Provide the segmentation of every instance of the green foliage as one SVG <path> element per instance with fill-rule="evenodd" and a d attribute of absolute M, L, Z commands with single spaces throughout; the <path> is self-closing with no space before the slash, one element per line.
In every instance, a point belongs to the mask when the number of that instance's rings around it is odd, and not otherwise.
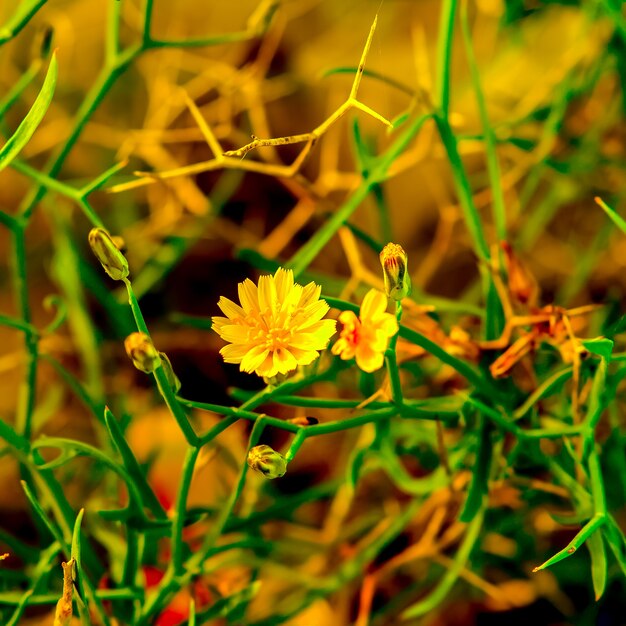
<path fill-rule="evenodd" d="M 0 419 L 0 438 L 21 469 L 23 490 L 40 540 L 36 548 L 0 530 L 0 541 L 25 564 L 19 586 L 0 568 L 0 613 L 5 624 L 18 625 L 31 604 L 54 605 L 59 595 L 50 577 L 62 557 L 76 560 L 75 599 L 81 623 L 148 625 L 205 577 L 233 566 L 245 568 L 249 578 L 237 587 L 211 588 L 204 606 L 190 593 L 185 624 L 244 623 L 249 608 L 263 599 L 264 577 L 278 563 L 299 587 L 254 626 L 284 624 L 323 599 L 360 585 L 380 583 L 397 557 L 396 567 L 431 558 L 441 565 L 385 607 L 363 612 L 359 624 L 398 623 L 426 616 L 444 605 L 464 579 L 471 581 L 493 568 L 494 558 L 482 550 L 487 533 L 505 534 L 493 517 L 495 492 L 503 485 L 542 508 L 556 492 L 579 528 L 565 548 L 539 547 L 541 565 L 528 565 L 520 546 L 526 537 L 521 520 L 514 538 L 518 552 L 503 569 L 519 577 L 577 558 L 583 543 L 591 554 L 585 578 L 598 601 L 614 581 L 623 588 L 626 571 L 626 540 L 615 516 L 626 500 L 626 492 L 607 499 L 604 464 L 624 456 L 624 428 L 611 413 L 613 403 L 622 402 L 626 354 L 619 352 L 626 316 L 610 324 L 603 336 L 581 340 L 571 329 L 567 310 L 529 308 L 521 338 L 533 336 L 526 380 L 503 380 L 493 374 L 494 348 L 474 339 L 451 343 L 447 316 L 474 315 L 487 344 L 503 336 L 513 312 L 503 294 L 513 294 L 513 269 L 504 267 L 498 244 L 512 239 L 499 150 L 503 144 L 527 153 L 541 151 L 519 191 L 524 211 L 544 176 L 574 175 L 576 158 L 557 163 L 544 148 L 562 133 L 566 110 L 575 97 L 595 86 L 566 81 L 548 109 L 535 109 L 533 121 L 544 124 L 538 141 L 516 136 L 513 123 L 504 134 L 490 119 L 486 89 L 474 52 L 467 4 L 444 0 L 441 7 L 434 100 L 425 112 L 413 107 L 393 118 L 390 141 L 380 150 L 355 119 L 350 137 L 358 180 L 341 203 L 323 216 L 308 240 L 283 261 L 242 245 L 238 258 L 265 272 L 288 266 L 301 281 L 308 277 L 322 285 L 324 299 L 333 309 L 359 314 L 359 305 L 342 296 L 346 281 L 312 265 L 336 236 L 346 233 L 376 255 L 395 230 L 386 186 L 427 125 L 437 134 L 477 265 L 477 279 L 462 302 L 443 297 L 431 299 L 416 288 L 410 305 L 435 304 L 437 311 L 420 311 L 422 327 L 397 303 L 399 330 L 386 348 L 383 375 L 356 374 L 354 365 L 326 355 L 285 382 L 270 381 L 261 391 L 229 390 L 233 405 L 191 400 L 178 395 L 177 378 L 165 353 L 144 370 L 155 396 L 184 436 L 185 449 L 175 502 L 165 507 L 149 477 L 150 461 L 140 460 L 129 443 L 127 430 L 134 404 L 106 388 L 99 352 L 103 343 L 90 307 L 92 298 L 104 309 L 116 340 L 134 331 L 145 334 L 157 355 L 157 335 L 143 309 L 143 297 L 177 268 L 208 224 L 238 191 L 242 176 L 205 123 L 199 127 L 215 155 L 210 170 L 226 169 L 210 192 L 211 211 L 184 222 L 181 234 L 164 241 L 136 275 L 122 250 L 104 228 L 117 226 L 111 213 L 101 218 L 92 205 L 92 195 L 110 184 L 128 164 L 123 160 L 85 182 L 65 181 L 60 174 L 80 137 L 121 76 L 147 53 L 159 49 L 211 47 L 264 36 L 280 3 L 263 2 L 244 31 L 170 41 L 153 35 L 153 0 L 142 2 L 140 41 L 124 44 L 120 6 L 110 2 L 104 65 L 72 119 L 70 132 L 42 168 L 19 159 L 54 99 L 58 63 L 54 52 L 38 96 L 14 133 L 9 133 L 0 153 L 0 171 L 9 167 L 27 178 L 32 188 L 17 211 L 0 211 L 0 222 L 10 235 L 16 315 L 0 315 L 0 325 L 23 334 L 24 371 L 14 420 Z M 280 531 L 332 496 L 332 525 L 341 527 L 341 511 L 357 503 L 361 488 L 372 476 L 383 477 L 385 488 L 394 495 L 392 513 L 381 522 L 381 509 L 363 511 L 332 539 L 351 547 L 342 560 L 330 558 L 322 576 L 300 565 L 321 547 L 281 537 Z M 31 310 L 34 293 L 27 261 L 26 234 L 36 212 L 53 197 L 80 209 L 81 235 L 63 207 L 50 212 L 50 230 L 55 243 L 54 278 L 61 292 L 44 301 L 54 316 L 45 326 Z M 43 366 L 49 366 L 91 415 L 94 444 L 69 436 L 46 436 L 36 423 L 44 401 L 36 380 Z M 324 442 L 341 433 L 351 447 L 329 482 L 281 494 L 279 486 L 307 444 L 324 453 Z M 470 137 L 457 133 L 452 107 L 452 52 L 458 15 L 481 132 Z M 362 68 L 376 27 L 374 23 L 359 66 L 330 69 L 325 75 L 356 75 L 348 103 L 382 122 L 387 120 L 355 99 L 361 75 L 415 99 L 417 91 L 382 73 Z M 215 506 L 190 506 L 193 479 L 211 460 L 221 454 L 218 470 L 227 494 Z M 467 167 L 462 147 L 468 139 L 479 142 L 484 152 L 491 210 L 490 225 L 476 202 L 475 176 Z M 84 381 L 45 349 L 45 341 L 65 331 L 81 340 L 77 350 Z M 102 482 L 77 513 L 64 476 L 86 467 Z M 0 45 L 17 37 L 46 2 L 23 0 L 0 32 Z M 85 224 L 101 238 L 96 250 L 109 276 L 123 282 L 124 299 L 85 261 Z M 224 431 L 240 423 L 251 424 L 243 455 L 234 458 L 224 443 Z M 517 233 L 521 248 L 527 246 L 550 218 L 537 207 Z M 209 318 L 171 311 L 167 323 L 199 332 L 211 330 Z M 38 74 L 28 70 L 0 105 L 2 119 Z M 580 274 L 563 291 L 578 293 L 609 230 L 597 239 Z M 375 236 L 353 222 L 358 208 L 371 200 L 376 212 Z M 504 23 L 511 27 L 529 13 L 522 2 L 506 3 Z M 250 166 L 243 147 L 241 169 L 272 176 L 273 161 Z M 270 431 L 284 436 L 286 451 L 279 453 L 262 442 Z M 624 235 L 626 221 L 603 200 L 595 200 Z M 245 458 L 273 480 L 270 486 L 256 484 Z M 306 141 L 296 136 L 262 141 L 264 148 Z M 161 566 L 161 579 L 147 589 L 144 570 Z M 293 420 L 272 414 L 278 406 L 299 408 Z M 421 547 L 392 553 L 404 535 Z M 403 345 L 425 357 L 419 361 L 399 359 Z M 303 187 L 301 171 L 275 177 Z M 154 172 L 136 179 L 162 183 L 169 177 Z M 441 548 L 444 521 L 456 530 Z M 624 18 L 607 9 L 618 34 Z M 306 408 L 325 416 L 320 421 L 302 417 Z M 218 416 L 206 430 L 198 414 Z M 309 149 L 323 131 L 306 135 Z M 543 476 L 556 484 L 540 491 Z M 412 474 L 407 456 L 424 475 Z M 418 516 L 430 506 L 433 512 L 425 521 Z M 268 493 L 273 503 L 256 509 Z M 362 296 L 362 275 L 354 292 Z M 513 340 L 497 348 L 509 352 Z M 555 326 L 565 327 L 558 342 Z M 333 387 L 335 396 L 318 393 Z M 158 550 L 167 544 L 167 560 Z"/>

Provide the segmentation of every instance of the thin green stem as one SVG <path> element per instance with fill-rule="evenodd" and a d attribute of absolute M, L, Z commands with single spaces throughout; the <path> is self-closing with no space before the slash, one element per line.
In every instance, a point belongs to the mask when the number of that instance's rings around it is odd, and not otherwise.
<path fill-rule="evenodd" d="M 32 417 L 36 400 L 36 390 L 38 363 L 38 334 L 25 331 L 24 336 L 25 350 L 27 355 L 25 376 L 20 388 L 16 424 L 17 431 L 27 439 L 30 439 L 32 423 Z M 21 226 L 12 230 L 14 255 L 14 286 L 21 318 L 25 328 L 30 327 L 32 322 L 29 302 L 29 296 L 27 282 L 27 276 L 25 240 L 25 227 Z"/>
<path fill-rule="evenodd" d="M 176 396 L 169 383 L 163 367 L 160 364 L 153 373 L 159 392 L 179 426 L 188 443 L 192 446 L 198 446 L 200 441 L 181 406 L 177 400 Z M 150 336 L 150 334 L 146 324 L 138 302 L 134 294 L 131 283 L 128 279 L 124 279 L 128 295 L 128 299 L 137 327 L 138 331 Z"/>
<path fill-rule="evenodd" d="M 507 240 L 506 219 L 506 211 L 501 181 L 501 176 L 496 147 L 496 137 L 493 129 L 489 122 L 486 102 L 482 89 L 473 48 L 467 12 L 467 0 L 464 0 L 461 5 L 461 24 L 466 53 L 473 86 L 483 129 L 488 173 L 492 192 L 492 208 L 497 237 L 499 241 Z"/>
<path fill-rule="evenodd" d="M 404 403 L 401 383 L 399 371 L 397 363 L 396 352 L 396 346 L 398 338 L 398 332 L 391 339 L 389 346 L 385 353 L 385 361 L 390 382 L 393 402 L 398 407 L 402 407 Z M 402 317 L 402 307 L 401 302 L 395 302 L 396 316 L 399 325 Z"/>
<path fill-rule="evenodd" d="M 185 520 L 188 496 L 195 468 L 196 463 L 200 449 L 191 447 L 187 451 L 183 467 L 172 525 L 171 539 L 172 553 L 171 567 L 175 576 L 182 574 L 184 570 L 184 554 L 183 529 Z"/>
<path fill-rule="evenodd" d="M 457 2 L 456 0 L 444 0 L 441 9 L 437 47 L 437 64 L 436 85 L 437 103 L 442 116 L 447 119 L 449 114 L 450 92 L 450 75 L 452 50 L 454 35 L 454 25 Z"/>
<path fill-rule="evenodd" d="M 5 25 L 0 28 L 0 46 L 9 41 L 19 34 L 23 28 L 27 25 L 32 18 L 48 0 L 23 0 L 17 7 L 13 15 Z"/>

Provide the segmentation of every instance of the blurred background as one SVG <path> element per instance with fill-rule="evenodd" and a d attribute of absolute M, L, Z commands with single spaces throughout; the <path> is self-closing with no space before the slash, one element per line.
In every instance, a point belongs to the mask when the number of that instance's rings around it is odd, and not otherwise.
<path fill-rule="evenodd" d="M 141 48 L 145 9 L 138 0 L 48 0 L 11 36 L 0 46 L 0 119 L 5 138 L 19 125 L 38 93 L 47 65 L 46 36 L 57 53 L 60 74 L 51 107 L 16 164 L 0 173 L 0 209 L 13 216 L 26 207 L 36 182 L 31 169 L 47 172 L 70 187 L 83 188 L 112 167 L 120 165 L 88 201 L 108 230 L 123 239 L 133 284 L 156 345 L 170 357 L 187 399 L 233 405 L 228 389 L 260 390 L 263 381 L 221 361 L 222 340 L 208 329 L 220 294 L 236 300 L 237 282 L 286 263 L 352 195 L 362 180 L 356 137 L 372 156 L 386 151 L 406 121 L 429 111 L 436 99 L 437 35 L 442 2 L 431 0 L 154 1 L 151 40 Z M 625 198 L 626 16 L 620 1 L 478 0 L 467 5 L 472 44 L 489 117 L 497 139 L 509 241 L 540 287 L 539 303 L 571 307 L 598 301 L 623 310 L 626 283 L 624 238 L 592 199 L 599 195 L 619 211 Z M 293 607 L 299 589 L 327 580 L 330 587 L 288 622 L 291 626 L 396 624 L 408 598 L 420 598 L 448 569 L 459 543 L 455 511 L 461 494 L 433 492 L 405 531 L 372 558 L 367 570 L 339 585 L 329 572 L 361 549 L 360 542 L 395 517 L 406 496 L 375 467 L 350 495 L 342 483 L 353 449 L 367 445 L 367 429 L 308 441 L 282 480 L 245 491 L 243 510 L 296 496 L 302 489 L 332 484 L 325 496 L 300 508 L 292 520 L 268 522 L 263 535 L 283 542 L 277 560 L 224 559 L 204 583 L 215 595 L 243 588 L 256 567 L 264 587 L 247 612 L 249 624 Z M 146 377 L 134 369 L 124 353 L 123 338 L 134 329 L 123 289 L 106 277 L 86 246 L 91 225 L 81 204 L 50 188 L 34 208 L 25 236 L 29 304 L 34 327 L 43 328 L 56 316 L 46 297 L 57 293 L 67 311 L 63 324 L 41 340 L 32 434 L 71 437 L 98 445 L 103 430 L 62 373 L 78 378 L 98 408 L 106 404 L 128 424 L 128 438 L 166 509 L 174 501 L 186 443 Z M 475 337 L 481 332 L 479 264 L 455 193 L 449 162 L 433 122 L 427 122 L 392 166 L 379 198 L 370 193 L 301 279 L 320 281 L 326 294 L 356 300 L 381 278 L 374 242 L 396 241 L 407 250 L 417 303 L 439 305 L 446 328 L 458 323 Z M 492 503 L 494 518 L 471 568 L 443 601 L 417 623 L 435 626 L 462 624 L 624 624 L 624 586 L 615 580 L 600 603 L 594 604 L 587 553 L 575 556 L 555 572 L 529 573 L 550 548 L 560 548 L 573 536 L 514 486 L 504 484 Z M 489 244 L 497 244 L 481 122 L 458 22 L 452 49 L 451 121 Z M 224 161 L 207 140 L 206 125 L 215 149 L 235 150 L 252 140 L 311 132 L 336 111 L 348 96 L 375 15 L 378 19 L 357 99 L 397 125 L 393 130 L 360 110 L 349 111 L 321 135 L 300 167 L 288 171 L 304 144 L 262 148 Z M 247 424 L 231 427 L 194 477 L 189 506 L 213 506 L 229 494 L 246 448 Z M 15 458 L 1 455 L 0 529 L 32 546 L 39 545 Z M 0 325 L 0 418 L 13 422 L 28 361 L 22 333 Z M 56 472 L 73 507 L 109 507 L 112 491 L 93 461 L 77 459 Z M 0 312 L 10 316 L 21 315 L 12 280 L 15 256 L 9 231 L 0 227 Z M 404 568 L 383 567 L 430 531 L 440 539 Z M 91 517 L 86 525 L 102 551 L 112 551 L 114 527 Z M 183 623 L 189 591 L 159 625 Z M 50 623 L 49 606 L 28 610 L 25 623 Z M 10 23 L 20 3 L 0 3 L 0 24 Z M 330 383 L 319 383 L 313 393 L 326 397 L 345 393 Z M 275 406 L 272 413 L 284 419 L 306 414 L 302 409 Z M 10 559 L 1 565 L 20 581 L 21 560 Z M 319 420 L 338 418 L 336 410 L 308 410 Z M 203 413 L 194 418 L 205 427 L 217 422 L 219 416 Z M 413 473 L 428 472 L 427 453 L 416 467 L 404 459 Z M 266 440 L 279 449 L 287 437 L 273 431 Z M 455 477 L 462 488 L 468 473 Z"/>

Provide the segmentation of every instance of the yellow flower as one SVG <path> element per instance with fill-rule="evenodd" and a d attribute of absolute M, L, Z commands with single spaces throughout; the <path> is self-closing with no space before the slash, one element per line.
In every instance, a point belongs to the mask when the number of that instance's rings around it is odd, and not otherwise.
<path fill-rule="evenodd" d="M 384 294 L 372 288 L 366 295 L 361 306 L 359 319 L 352 311 L 343 311 L 338 319 L 343 325 L 340 337 L 334 345 L 332 349 L 333 354 L 339 354 L 341 359 L 346 360 L 356 357 L 356 362 L 359 368 L 366 372 L 372 372 L 381 368 L 384 360 L 383 354 L 387 348 L 389 341 L 399 330 L 398 324 L 395 316 L 386 312 L 387 304 L 387 299 Z"/>
<path fill-rule="evenodd" d="M 325 349 L 336 328 L 335 320 L 321 320 L 330 308 L 325 300 L 320 300 L 321 287 L 312 282 L 304 287 L 294 282 L 293 271 L 279 268 L 274 276 L 260 276 L 258 287 L 249 278 L 237 286 L 241 307 L 225 297 L 220 298 L 218 305 L 226 317 L 212 317 L 212 328 L 229 344 L 220 350 L 225 362 L 239 364 L 241 370 L 269 378 L 295 370 L 297 366 L 311 364 L 319 355 L 319 351 Z"/>

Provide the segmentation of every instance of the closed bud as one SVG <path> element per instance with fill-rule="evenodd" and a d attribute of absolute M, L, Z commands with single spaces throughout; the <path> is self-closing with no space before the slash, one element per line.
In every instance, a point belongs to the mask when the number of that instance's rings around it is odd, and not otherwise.
<path fill-rule="evenodd" d="M 181 383 L 179 379 L 175 373 L 171 364 L 171 362 L 165 353 L 159 352 L 159 356 L 161 361 L 161 365 L 165 373 L 168 382 L 174 393 L 178 393 L 181 387 Z"/>
<path fill-rule="evenodd" d="M 150 338 L 146 334 L 139 332 L 134 332 L 127 337 L 124 343 L 127 354 L 137 369 L 146 373 L 152 373 L 158 367 L 161 362 L 159 353 L 154 346 Z"/>
<path fill-rule="evenodd" d="M 269 479 L 274 479 L 283 476 L 286 472 L 287 464 L 285 458 L 280 454 L 267 445 L 259 445 L 250 449 L 247 459 L 248 465 L 254 470 L 259 472 Z"/>
<path fill-rule="evenodd" d="M 380 259 L 383 271 L 385 290 L 388 297 L 394 300 L 399 301 L 410 294 L 411 290 L 411 282 L 407 270 L 407 263 L 408 259 L 406 253 L 400 245 L 392 243 L 388 243 L 383 249 L 380 255 Z"/>
<path fill-rule="evenodd" d="M 314 417 L 310 417 L 306 416 L 307 417 L 297 417 L 286 420 L 290 423 L 300 426 L 310 426 L 315 425 L 319 423 L 318 419 Z"/>
<path fill-rule="evenodd" d="M 93 228 L 89 233 L 88 239 L 91 248 L 95 256 L 99 260 L 107 274 L 114 280 L 121 280 L 125 278 L 129 275 L 128 261 L 116 245 L 113 239 L 106 230 L 99 228 Z"/>

